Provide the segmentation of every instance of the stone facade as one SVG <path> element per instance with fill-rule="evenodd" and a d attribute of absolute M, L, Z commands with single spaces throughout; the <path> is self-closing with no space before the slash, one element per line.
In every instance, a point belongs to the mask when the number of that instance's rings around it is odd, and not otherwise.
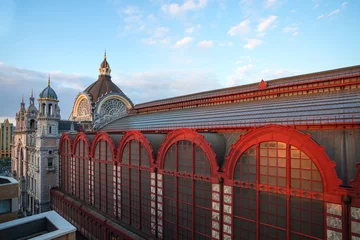
<path fill-rule="evenodd" d="M 30 99 L 28 108 L 25 108 L 24 100 L 21 102 L 19 111 L 16 115 L 16 130 L 13 137 L 12 156 L 12 171 L 14 178 L 19 179 L 19 207 L 25 216 L 39 213 L 50 210 L 50 191 L 51 187 L 58 186 L 58 174 L 59 164 L 58 149 L 60 134 L 62 130 L 60 127 L 60 109 L 58 105 L 58 100 L 55 92 L 50 86 L 50 78 L 49 80 L 48 87 L 43 90 L 38 99 L 38 109 L 35 105 L 35 100 L 32 92 Z"/>

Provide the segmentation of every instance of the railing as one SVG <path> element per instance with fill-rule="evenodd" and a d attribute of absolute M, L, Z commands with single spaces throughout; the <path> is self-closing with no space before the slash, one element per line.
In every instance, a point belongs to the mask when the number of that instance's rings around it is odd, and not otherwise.
<path fill-rule="evenodd" d="M 89 210 L 85 209 L 81 203 L 73 201 L 66 196 L 62 193 L 54 189 L 51 189 L 51 208 L 57 212 L 76 227 L 78 231 L 82 233 L 86 238 L 91 239 L 98 239 L 102 240 L 109 239 L 138 239 L 135 234 L 129 234 L 120 230 L 112 225 L 116 225 L 109 220 L 103 217 L 98 216 Z"/>

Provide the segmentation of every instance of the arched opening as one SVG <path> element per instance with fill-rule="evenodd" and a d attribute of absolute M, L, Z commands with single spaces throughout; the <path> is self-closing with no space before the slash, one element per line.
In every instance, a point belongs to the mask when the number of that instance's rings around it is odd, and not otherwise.
<path fill-rule="evenodd" d="M 125 144 L 122 149 L 120 161 L 121 166 L 121 170 L 118 174 L 121 185 L 121 195 L 118 196 L 121 204 L 121 212 L 120 216 L 122 221 L 145 233 L 150 234 L 151 232 L 150 194 L 150 171 L 151 161 L 150 155 L 145 146 L 139 140 L 132 139 Z"/>
<path fill-rule="evenodd" d="M 233 225 L 234 239 L 255 239 L 258 234 L 261 239 L 287 239 L 287 235 L 290 234 L 292 238 L 300 239 L 304 237 L 308 239 L 322 239 L 324 236 L 324 212 L 323 201 L 310 197 L 323 192 L 322 178 L 317 167 L 306 154 L 294 146 L 282 142 L 272 141 L 255 144 L 245 151 L 239 158 L 236 164 L 234 172 L 234 180 L 240 184 L 234 184 L 233 197 L 234 206 Z M 290 191 L 307 192 L 306 197 L 300 194 L 297 196 L 291 196 L 285 192 L 290 188 Z M 290 232 L 288 232 L 287 225 L 290 224 Z"/>
<path fill-rule="evenodd" d="M 36 124 L 34 119 L 31 119 L 30 122 L 30 130 L 36 130 Z"/>
<path fill-rule="evenodd" d="M 93 189 L 92 177 L 91 173 L 92 169 L 91 168 L 92 164 L 90 164 L 89 159 L 89 143 L 87 139 L 85 134 L 79 133 L 76 137 L 74 141 L 74 151 L 75 167 L 72 172 L 75 176 L 76 196 L 82 200 L 87 202 L 91 204 L 92 202 L 89 194 L 92 193 Z"/>
<path fill-rule="evenodd" d="M 330 195 L 336 192 L 341 181 L 337 177 L 335 170 L 335 164 L 328 158 L 323 149 L 313 141 L 310 137 L 292 129 L 274 125 L 270 125 L 262 128 L 253 130 L 241 137 L 239 141 L 233 146 L 228 156 L 224 169 L 230 179 L 225 179 L 224 194 L 224 210 L 223 223 L 229 227 L 223 230 L 227 236 L 237 239 L 326 239 L 326 217 L 325 204 Z M 333 202 L 336 197 L 340 203 L 340 196 L 330 198 Z"/>
<path fill-rule="evenodd" d="M 52 134 L 52 126 L 49 126 L 49 134 Z"/>
<path fill-rule="evenodd" d="M 60 167 L 59 176 L 60 182 L 59 184 L 61 189 L 65 191 L 66 192 L 71 193 L 71 183 L 70 178 L 71 168 L 70 170 L 71 164 L 71 153 L 72 155 L 71 146 L 71 141 L 69 135 L 65 134 L 63 134 L 60 140 L 60 147 L 59 145 L 60 153 L 60 164 L 59 162 Z"/>
<path fill-rule="evenodd" d="M 164 170 L 163 183 L 164 187 L 163 191 L 164 211 L 164 227 L 163 234 L 164 239 L 196 239 L 200 238 L 211 239 L 211 222 L 212 186 L 211 182 L 206 180 L 210 178 L 211 172 L 209 161 L 204 151 L 197 145 L 190 141 L 182 140 L 176 142 L 167 150 L 164 162 Z M 202 176 L 203 178 L 194 178 L 195 175 Z"/>
<path fill-rule="evenodd" d="M 44 116 L 46 113 L 46 104 L 44 103 L 43 102 L 42 106 L 41 110 L 42 108 L 41 112 Z"/>
<path fill-rule="evenodd" d="M 48 115 L 51 116 L 53 115 L 53 108 L 51 103 L 49 104 L 48 105 Z"/>
<path fill-rule="evenodd" d="M 93 158 L 93 172 L 94 184 L 93 188 L 94 194 L 94 206 L 98 209 L 106 213 L 112 214 L 114 206 L 113 193 L 113 166 L 114 162 L 113 157 L 114 146 L 109 136 L 105 133 L 99 133 L 94 141 L 93 150 L 94 151 Z"/>

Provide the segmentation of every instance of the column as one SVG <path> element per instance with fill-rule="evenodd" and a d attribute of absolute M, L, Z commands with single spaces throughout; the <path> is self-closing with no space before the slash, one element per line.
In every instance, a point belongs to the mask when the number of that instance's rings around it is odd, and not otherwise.
<path fill-rule="evenodd" d="M 232 238 L 232 212 L 232 205 L 233 191 L 233 187 L 224 185 L 223 192 L 223 239 L 226 240 L 231 240 Z"/>
<path fill-rule="evenodd" d="M 327 239 L 336 240 L 341 240 L 342 238 L 342 205 L 333 203 L 326 203 L 326 214 L 325 212 L 326 218 L 326 229 Z"/>

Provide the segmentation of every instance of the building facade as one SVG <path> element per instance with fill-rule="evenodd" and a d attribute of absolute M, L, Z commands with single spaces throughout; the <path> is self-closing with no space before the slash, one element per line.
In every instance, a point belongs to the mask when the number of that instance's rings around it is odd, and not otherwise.
<path fill-rule="evenodd" d="M 98 80 L 89 86 L 76 97 L 70 119 L 74 121 L 80 122 L 85 131 L 90 131 L 98 128 L 115 119 L 132 114 L 133 104 L 129 98 L 111 81 L 111 69 L 106 57 L 106 52 L 103 61 L 100 66 Z"/>
<path fill-rule="evenodd" d="M 18 180 L 17 182 L 14 178 L 8 177 L 0 176 L 0 223 L 11 221 L 18 218 L 18 214 Z"/>
<path fill-rule="evenodd" d="M 74 134 L 64 133 L 60 140 L 60 187 L 51 191 L 52 207 L 76 226 L 83 235 L 90 239 L 295 239 L 360 239 L 360 166 L 359 162 L 360 150 L 357 146 L 360 141 L 360 66 L 345 68 L 267 81 L 241 86 L 205 92 L 140 104 L 128 109 L 132 114 L 121 116 L 103 125 L 96 131 Z"/>
<path fill-rule="evenodd" d="M 50 87 L 50 77 L 49 75 L 48 85 L 39 95 L 38 100 L 38 107 L 35 106 L 35 99 L 32 92 L 29 101 L 29 105 L 26 109 L 23 99 L 20 105 L 20 109 L 16 115 L 16 130 L 13 137 L 12 168 L 13 177 L 19 181 L 19 202 L 20 210 L 26 215 L 30 215 L 39 213 L 50 210 L 50 188 L 58 185 L 58 176 L 59 166 L 58 151 L 59 139 L 62 132 L 69 131 L 72 122 L 60 120 L 60 112 L 59 101 L 56 92 Z"/>
<path fill-rule="evenodd" d="M 8 119 L 5 119 L 3 123 L 0 124 L 0 158 L 11 158 L 11 151 L 12 141 L 13 129 L 13 124 L 8 121 Z"/>

